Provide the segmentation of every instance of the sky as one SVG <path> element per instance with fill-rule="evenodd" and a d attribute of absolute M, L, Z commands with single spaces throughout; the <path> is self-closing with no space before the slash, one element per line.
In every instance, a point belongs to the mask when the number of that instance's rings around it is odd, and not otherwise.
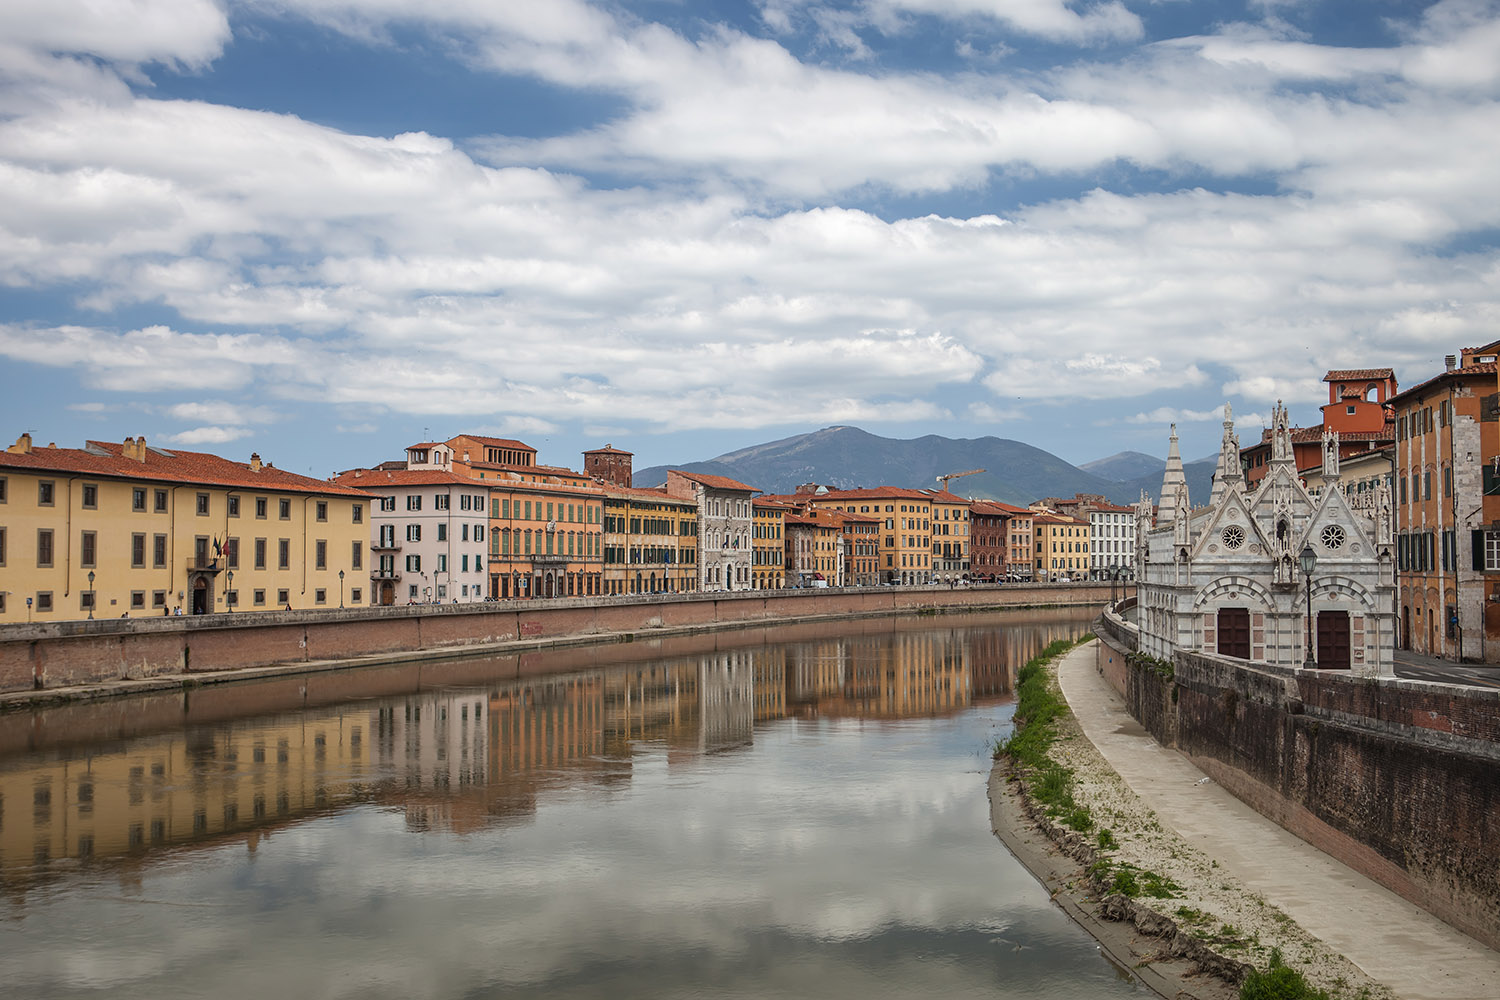
<path fill-rule="evenodd" d="M 608 443 L 635 453 L 635 467 L 683 463 L 837 424 L 895 438 L 1000 436 L 1030 443 L 1078 464 L 1129 449 L 1165 456 L 1168 422 L 1178 422 L 1185 458 L 1214 454 L 1227 401 L 1248 444 L 1281 398 L 1297 424 L 1316 423 L 1329 368 L 1393 367 L 1403 387 L 1437 374 L 1446 355 L 1500 338 L 1500 0 L 614 0 L 9 0 L 0 6 L 0 434 L 69 446 L 130 436 L 318 476 L 398 457 L 408 444 L 467 432 L 522 439 L 548 464 L 581 467 L 581 451 Z"/>

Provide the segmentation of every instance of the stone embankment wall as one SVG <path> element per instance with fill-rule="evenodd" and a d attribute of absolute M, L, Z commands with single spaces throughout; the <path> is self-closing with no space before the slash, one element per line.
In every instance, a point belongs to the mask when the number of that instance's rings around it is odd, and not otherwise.
<path fill-rule="evenodd" d="M 1162 744 L 1182 749 L 1199 768 L 1259 812 L 1310 843 L 1492 947 L 1500 949 L 1500 870 L 1495 853 L 1500 841 L 1500 690 L 1387 678 L 1356 678 L 1341 673 L 1295 670 L 1195 653 L 1178 653 L 1169 668 L 1134 656 L 1127 635 L 1099 627 L 1098 666 L 1133 714 Z"/>
<path fill-rule="evenodd" d="M 459 654 L 485 651 L 508 645 L 705 629 L 749 623 L 883 615 L 943 609 L 972 610 L 1019 607 L 1098 606 L 1109 597 L 1109 586 L 1089 585 L 943 589 L 934 588 L 768 591 L 439 605 L 224 614 L 193 617 L 134 618 L 0 626 L 0 692 L 60 688 L 172 674 L 230 670 L 271 665 L 337 661 L 444 650 Z"/>

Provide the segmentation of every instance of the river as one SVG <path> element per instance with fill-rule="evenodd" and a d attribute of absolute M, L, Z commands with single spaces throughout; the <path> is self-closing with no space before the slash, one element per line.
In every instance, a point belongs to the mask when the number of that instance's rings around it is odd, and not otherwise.
<path fill-rule="evenodd" d="M 301 677 L 0 716 L 0 978 L 6 996 L 145 998 L 811 997 L 1076 998 L 1150 994 L 1108 962 L 989 831 L 986 785 L 992 745 L 1009 731 L 1015 670 L 1051 640 L 1084 632 L 1087 614 L 1010 612 L 735 631 L 676 640 Z"/>

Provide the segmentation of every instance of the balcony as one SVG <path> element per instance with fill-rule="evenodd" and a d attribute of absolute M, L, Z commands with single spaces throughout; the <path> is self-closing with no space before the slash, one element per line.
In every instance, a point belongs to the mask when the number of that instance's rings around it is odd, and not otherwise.
<path fill-rule="evenodd" d="M 397 570 L 389 570 L 373 569 L 370 573 L 370 577 L 372 581 L 399 581 L 402 577 L 401 571 Z"/>
<path fill-rule="evenodd" d="M 215 575 L 228 569 L 227 562 L 223 557 L 204 556 L 200 557 L 194 556 L 186 559 L 186 572 Z"/>
<path fill-rule="evenodd" d="M 399 540 L 389 542 L 381 541 L 375 541 L 371 543 L 370 550 L 377 553 L 382 552 L 399 552 L 402 546 Z"/>

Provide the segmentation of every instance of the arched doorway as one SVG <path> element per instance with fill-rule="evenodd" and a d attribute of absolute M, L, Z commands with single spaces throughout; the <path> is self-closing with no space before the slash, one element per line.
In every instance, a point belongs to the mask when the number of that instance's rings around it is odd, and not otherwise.
<path fill-rule="evenodd" d="M 394 585 L 392 581 L 383 581 L 380 588 L 379 603 L 382 606 L 392 606 L 395 602 L 395 598 Z"/>
<path fill-rule="evenodd" d="M 202 576 L 197 576 L 192 585 L 191 614 L 196 615 L 201 615 L 209 613 L 210 592 L 207 580 Z"/>

